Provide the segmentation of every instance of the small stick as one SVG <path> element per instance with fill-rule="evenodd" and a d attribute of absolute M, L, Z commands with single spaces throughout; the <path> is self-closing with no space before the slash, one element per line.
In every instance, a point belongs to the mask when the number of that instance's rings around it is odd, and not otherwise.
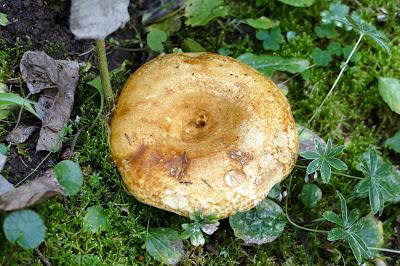
<path fill-rule="evenodd" d="M 35 251 L 39 258 L 43 263 L 44 265 L 48 266 L 52 266 L 52 264 L 46 259 L 41 251 L 37 248 L 36 247 Z"/>

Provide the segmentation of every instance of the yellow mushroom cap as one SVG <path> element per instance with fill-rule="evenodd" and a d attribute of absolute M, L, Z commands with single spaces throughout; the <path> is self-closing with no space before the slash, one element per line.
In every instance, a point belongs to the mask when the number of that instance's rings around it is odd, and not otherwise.
<path fill-rule="evenodd" d="M 272 186 L 279 182 L 290 173 L 297 158 L 298 148 L 298 139 L 297 132 L 288 101 L 273 82 L 249 66 L 232 58 L 211 53 L 179 53 L 159 56 L 139 68 L 128 80 L 119 97 L 111 123 L 111 153 L 128 190 L 141 202 L 185 216 L 196 211 L 206 214 L 214 214 L 221 218 L 229 216 L 239 211 L 245 211 L 253 207 L 266 197 Z"/>

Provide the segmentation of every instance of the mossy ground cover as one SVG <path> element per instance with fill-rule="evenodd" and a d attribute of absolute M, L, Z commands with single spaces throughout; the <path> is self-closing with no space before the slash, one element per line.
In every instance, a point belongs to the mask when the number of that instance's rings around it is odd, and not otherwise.
<path fill-rule="evenodd" d="M 54 265 L 159 265 L 146 252 L 144 246 L 148 227 L 168 227 L 180 230 L 181 224 L 187 222 L 185 218 L 139 203 L 125 189 L 109 154 L 108 141 L 107 114 L 89 131 L 83 131 L 77 143 L 73 157 L 82 166 L 85 177 L 84 185 L 78 196 L 64 199 L 54 199 L 33 208 L 42 216 L 47 227 L 46 240 L 40 247 L 41 253 Z M 353 10 L 357 10 L 365 20 L 375 25 L 388 36 L 392 52 L 390 57 L 370 40 L 364 41 L 358 50 L 356 61 L 349 66 L 337 88 L 310 127 L 324 139 L 331 138 L 335 144 L 346 144 L 346 149 L 342 158 L 349 165 L 349 174 L 362 175 L 355 168 L 369 145 L 376 145 L 384 157 L 398 164 L 400 159 L 383 147 L 382 142 L 399 130 L 400 116 L 390 110 L 379 95 L 377 78 L 381 76 L 400 77 L 400 23 L 395 14 L 399 9 L 397 1 L 367 1 L 346 2 Z M 165 45 L 166 51 L 170 52 L 186 38 L 193 38 L 209 51 L 225 50 L 233 58 L 248 51 L 257 54 L 273 54 L 291 58 L 295 57 L 309 59 L 316 46 L 325 49 L 330 44 L 327 38 L 318 38 L 313 29 L 320 21 L 320 12 L 328 8 L 329 1 L 318 1 L 309 8 L 294 8 L 276 1 L 257 7 L 254 1 L 232 1 L 230 15 L 226 18 L 219 18 L 206 26 L 192 28 L 184 26 L 169 38 Z M 222 220 L 219 230 L 213 235 L 207 238 L 205 247 L 191 248 L 189 241 L 184 242 L 188 250 L 182 265 L 307 265 L 356 265 L 355 261 L 348 246 L 343 242 L 330 243 L 324 234 L 312 233 L 300 230 L 288 224 L 283 234 L 274 242 L 258 246 L 245 246 L 241 240 L 235 238 L 227 220 Z M 305 124 L 319 105 L 338 74 L 343 57 L 337 57 L 326 67 L 316 66 L 311 68 L 306 79 L 296 75 L 289 81 L 287 94 L 296 122 Z M 322 201 L 313 209 L 306 209 L 298 198 L 304 181 L 305 171 L 297 168 L 293 171 L 288 213 L 296 223 L 313 228 L 331 229 L 328 223 L 314 222 L 327 210 L 338 211 L 339 205 L 335 192 L 338 188 L 345 195 L 351 193 L 358 180 L 333 174 L 330 184 L 318 184 L 323 191 Z M 235 19 L 256 18 L 261 16 L 267 16 L 279 21 L 282 34 L 292 31 L 297 32 L 297 37 L 291 41 L 285 40 L 277 52 L 265 51 L 249 27 L 238 28 L 228 21 Z M 94 89 L 86 83 L 95 77 L 97 72 L 94 68 L 82 74 L 76 97 L 79 103 L 74 112 L 80 117 L 79 123 L 71 121 L 74 134 L 82 127 L 89 127 L 97 114 L 100 99 Z M 43 265 L 35 251 L 25 251 L 8 243 L 3 234 L 0 234 L 0 262 L 12 265 Z M 11 46 L 2 41 L 0 55 L 0 79 L 4 80 L 18 76 L 18 61 L 26 47 Z M 100 205 L 105 208 L 108 226 L 104 231 L 94 234 L 83 231 L 82 221 L 87 208 L 94 205 Z M 384 225 L 385 246 L 398 250 L 400 241 L 398 234 L 393 230 L 400 208 L 398 204 L 386 206 L 384 213 L 380 218 Z M 354 45 L 358 35 L 339 30 L 335 41 L 343 45 Z M 18 116 L 14 114 L 0 124 L 1 136 L 5 136 Z M 351 208 L 358 207 L 363 214 L 369 212 L 368 200 L 348 202 Z M 126 71 L 113 81 L 113 86 L 116 91 L 120 89 L 131 71 Z M 379 7 L 383 7 L 389 12 L 388 21 L 379 23 L 376 19 Z M 389 266 L 400 262 L 400 257 L 393 256 L 387 260 Z M 138 63 L 131 60 L 126 69 L 138 68 Z M 65 147 L 69 146 L 73 138 L 71 133 L 64 141 Z M 24 89 L 15 84 L 14 89 L 18 93 Z M 131 52 L 126 59 L 136 58 L 132 54 L 141 52 Z M 284 181 L 281 185 L 287 189 L 288 182 Z"/>

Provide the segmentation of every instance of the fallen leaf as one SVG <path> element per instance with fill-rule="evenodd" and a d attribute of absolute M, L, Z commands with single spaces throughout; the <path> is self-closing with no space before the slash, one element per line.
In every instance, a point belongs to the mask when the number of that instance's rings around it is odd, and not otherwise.
<path fill-rule="evenodd" d="M 0 210 L 5 211 L 9 211 L 26 208 L 38 203 L 42 202 L 54 196 L 59 195 L 64 195 L 64 191 L 63 189 L 55 178 L 51 170 L 48 170 L 46 174 L 32 181 L 20 186 L 13 190 L 8 191 L 0 196 Z"/>
<path fill-rule="evenodd" d="M 51 151 L 59 149 L 61 146 L 59 135 L 69 119 L 73 104 L 76 85 L 79 79 L 79 66 L 76 61 L 55 60 L 43 52 L 36 52 L 28 51 L 23 56 L 20 63 L 21 74 L 26 83 L 31 93 L 37 93 L 44 90 L 40 98 L 36 108 L 42 121 L 42 125 L 38 142 L 36 148 L 37 151 L 44 150 Z M 53 88 L 58 88 L 57 92 Z"/>
<path fill-rule="evenodd" d="M 79 0 L 73 0 L 71 4 L 70 29 L 77 38 L 86 39 L 103 39 L 110 34 L 115 31 L 129 21 L 129 15 L 128 10 L 129 0 L 87 0 L 83 1 Z"/>
<path fill-rule="evenodd" d="M 20 125 L 9 133 L 6 138 L 6 141 L 11 143 L 20 144 L 25 142 L 37 128 L 38 127 L 34 126 Z"/>
<path fill-rule="evenodd" d="M 308 150 L 315 151 L 315 143 L 314 145 L 315 140 L 316 140 L 321 143 L 325 144 L 325 141 L 321 138 L 314 132 L 310 129 L 306 128 L 299 124 L 296 124 L 297 129 L 299 134 L 300 145 L 299 148 L 299 152 L 303 152 Z"/>
<path fill-rule="evenodd" d="M 0 154 L 0 172 L 1 172 L 4 166 L 7 159 L 7 156 L 3 154 Z"/>
<path fill-rule="evenodd" d="M 0 176 L 0 196 L 10 191 L 15 190 L 14 186 L 10 183 L 1 175 Z"/>

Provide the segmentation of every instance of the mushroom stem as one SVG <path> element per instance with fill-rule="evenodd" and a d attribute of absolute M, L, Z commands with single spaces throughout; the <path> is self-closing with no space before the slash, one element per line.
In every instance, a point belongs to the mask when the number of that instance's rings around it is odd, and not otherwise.
<path fill-rule="evenodd" d="M 343 74 L 347 68 L 349 62 L 359 45 L 364 35 L 365 34 L 360 34 L 359 38 L 358 39 L 351 52 L 344 63 L 342 64 L 340 72 L 327 94 L 319 106 L 313 114 L 311 118 L 308 120 L 306 125 L 299 133 L 299 135 L 301 135 L 306 127 L 309 127 L 311 123 L 321 111 L 323 106 L 327 100 L 330 96 L 337 85 Z"/>
<path fill-rule="evenodd" d="M 101 81 L 107 106 L 111 105 L 114 99 L 113 91 L 112 90 L 111 85 L 108 68 L 108 64 L 106 55 L 105 46 L 105 41 L 106 40 L 102 39 L 100 40 L 96 40 L 96 44 L 98 56 L 98 64 L 100 73 Z"/>

